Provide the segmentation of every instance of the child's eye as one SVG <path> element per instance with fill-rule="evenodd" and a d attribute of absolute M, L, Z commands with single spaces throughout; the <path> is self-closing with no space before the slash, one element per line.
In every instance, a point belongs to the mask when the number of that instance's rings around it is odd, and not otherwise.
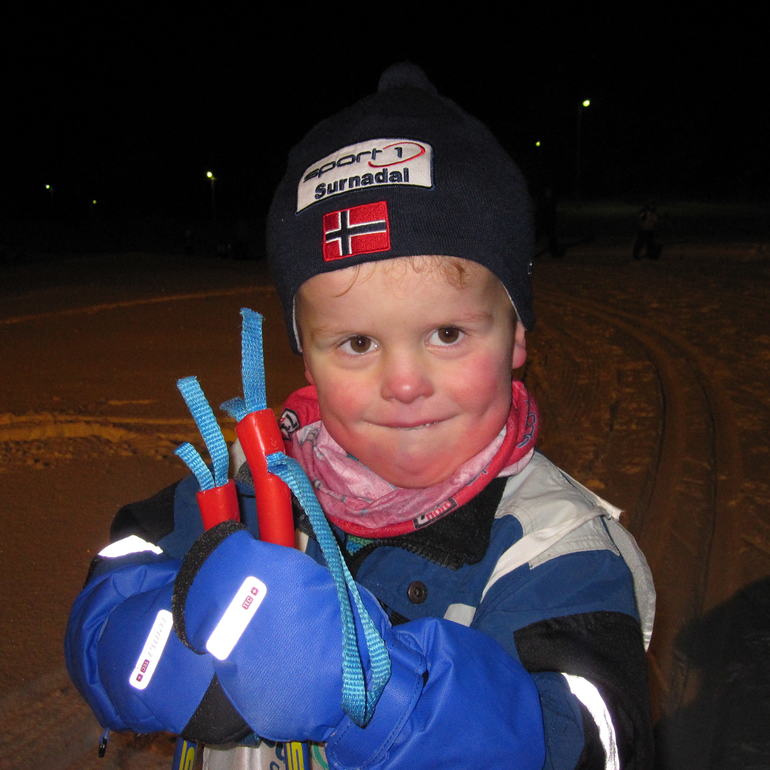
<path fill-rule="evenodd" d="M 430 343 L 435 345 L 446 346 L 455 344 L 460 341 L 464 335 L 464 332 L 456 327 L 450 326 L 437 328 L 430 336 Z"/>
<path fill-rule="evenodd" d="M 376 343 L 369 337 L 362 335 L 357 335 L 347 339 L 340 345 L 340 349 L 349 354 L 360 355 L 367 353 L 376 348 Z"/>

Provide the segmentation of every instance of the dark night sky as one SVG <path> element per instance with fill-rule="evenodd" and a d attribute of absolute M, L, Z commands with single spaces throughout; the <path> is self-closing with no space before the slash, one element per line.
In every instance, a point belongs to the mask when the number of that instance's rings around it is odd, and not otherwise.
<path fill-rule="evenodd" d="M 441 91 L 489 123 L 536 183 L 547 177 L 568 193 L 573 175 L 577 103 L 588 95 L 593 105 L 583 118 L 584 182 L 589 193 L 611 196 L 642 194 L 759 198 L 770 193 L 766 110 L 768 65 L 765 40 L 767 11 L 657 10 L 655 6 L 581 4 L 582 12 L 546 13 L 512 11 L 510 17 L 478 3 L 447 10 L 446 17 L 387 6 L 363 12 L 328 5 L 310 15 L 295 6 L 269 12 L 225 3 L 217 6 L 187 5 L 182 13 L 133 5 L 123 14 L 118 4 L 76 13 L 59 5 L 12 15 L 5 27 L 8 44 L 3 61 L 5 126 L 10 126 L 3 178 L 4 216 L 35 217 L 49 202 L 43 184 L 54 183 L 59 208 L 75 211 L 94 196 L 113 215 L 155 214 L 188 217 L 205 215 L 209 190 L 203 172 L 212 167 L 219 177 L 217 193 L 224 212 L 239 216 L 263 208 L 290 146 L 312 123 L 375 88 L 379 72 L 390 62 L 407 57 L 422 65 Z"/>

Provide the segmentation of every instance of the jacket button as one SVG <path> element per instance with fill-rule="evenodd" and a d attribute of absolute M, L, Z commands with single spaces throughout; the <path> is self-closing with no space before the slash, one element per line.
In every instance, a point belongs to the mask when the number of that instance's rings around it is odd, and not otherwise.
<path fill-rule="evenodd" d="M 419 604 L 424 602 L 427 598 L 428 590 L 425 584 L 420 581 L 414 581 L 408 585 L 407 596 L 412 603 Z"/>

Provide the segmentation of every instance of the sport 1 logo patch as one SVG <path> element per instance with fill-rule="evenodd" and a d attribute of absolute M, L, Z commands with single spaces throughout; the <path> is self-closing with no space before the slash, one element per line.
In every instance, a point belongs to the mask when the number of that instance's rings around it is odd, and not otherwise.
<path fill-rule="evenodd" d="M 377 138 L 342 147 L 307 167 L 298 181 L 296 213 L 315 203 L 336 195 L 368 190 L 373 187 L 401 185 L 429 188 L 433 187 L 432 159 L 433 151 L 431 145 L 421 140 L 403 138 Z"/>
<path fill-rule="evenodd" d="M 390 231 L 387 202 L 382 201 L 329 212 L 323 216 L 323 261 L 331 261 L 361 254 L 390 250 Z"/>

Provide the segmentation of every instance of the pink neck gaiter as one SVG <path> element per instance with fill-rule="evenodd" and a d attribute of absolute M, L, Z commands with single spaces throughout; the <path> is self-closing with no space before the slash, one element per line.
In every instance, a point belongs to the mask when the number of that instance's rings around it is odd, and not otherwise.
<path fill-rule="evenodd" d="M 447 515 L 473 498 L 495 477 L 515 475 L 527 464 L 533 453 L 539 427 L 537 407 L 521 382 L 513 381 L 511 409 L 505 426 L 487 447 L 464 463 L 446 480 L 430 487 L 417 489 L 396 487 L 383 479 L 347 453 L 327 432 L 321 420 L 315 388 L 310 386 L 298 390 L 287 399 L 281 419 L 287 454 L 295 458 L 303 467 L 329 520 L 350 534 L 368 538 L 392 537 L 417 530 Z"/>

